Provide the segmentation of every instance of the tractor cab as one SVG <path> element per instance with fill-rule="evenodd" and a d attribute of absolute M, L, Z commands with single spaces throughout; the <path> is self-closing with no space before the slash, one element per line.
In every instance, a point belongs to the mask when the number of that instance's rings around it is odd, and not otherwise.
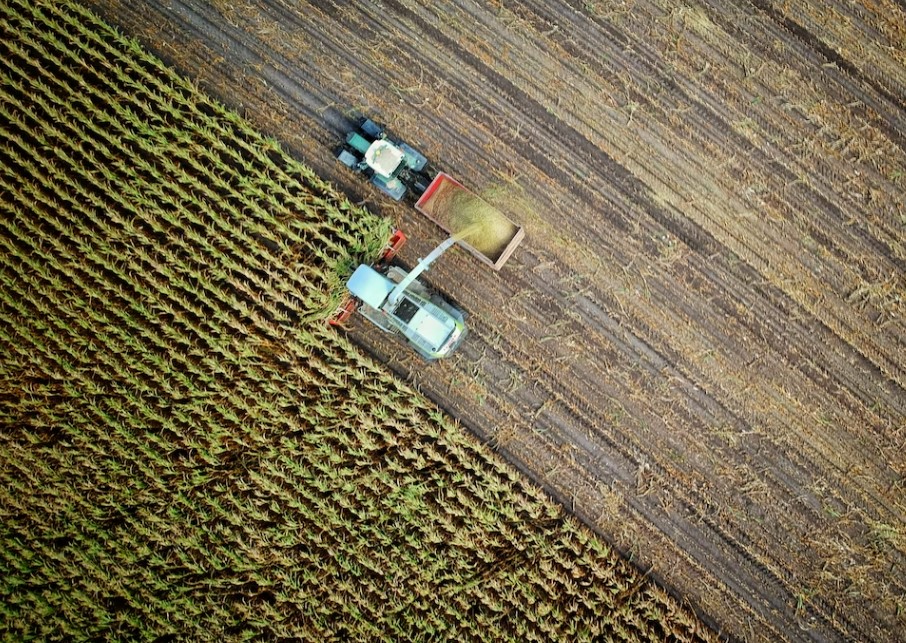
<path fill-rule="evenodd" d="M 364 155 L 364 161 L 368 167 L 373 170 L 375 174 L 388 179 L 394 177 L 400 168 L 405 156 L 403 151 L 385 139 L 379 139 L 370 144 Z"/>

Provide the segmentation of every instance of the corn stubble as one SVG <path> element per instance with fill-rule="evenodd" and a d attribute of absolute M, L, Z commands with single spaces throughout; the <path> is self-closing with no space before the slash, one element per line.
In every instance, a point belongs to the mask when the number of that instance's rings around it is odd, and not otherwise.
<path fill-rule="evenodd" d="M 282 149 L 74 3 L 12 1 L 0 7 L 4 67 L 0 97 L 0 315 L 0 621 L 5 637 L 24 640 L 177 636 L 184 639 L 419 640 L 432 637 L 498 640 L 580 640 L 598 635 L 647 640 L 712 638 L 689 611 L 639 574 L 417 394 L 320 322 L 342 292 L 342 279 L 357 262 L 374 258 L 387 234 L 387 223 L 350 204 Z"/>

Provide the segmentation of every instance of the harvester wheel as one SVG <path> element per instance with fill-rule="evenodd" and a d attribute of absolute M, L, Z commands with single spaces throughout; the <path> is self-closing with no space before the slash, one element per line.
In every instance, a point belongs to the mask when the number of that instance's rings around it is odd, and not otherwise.
<path fill-rule="evenodd" d="M 430 297 L 430 301 L 439 307 L 448 311 L 449 313 L 451 308 L 458 312 L 462 316 L 462 320 L 466 321 L 469 315 L 455 299 L 446 295 L 435 294 Z"/>

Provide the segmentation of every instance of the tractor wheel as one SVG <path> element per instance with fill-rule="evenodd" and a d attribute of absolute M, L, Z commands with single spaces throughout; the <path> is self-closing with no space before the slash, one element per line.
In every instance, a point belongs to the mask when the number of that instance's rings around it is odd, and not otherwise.
<path fill-rule="evenodd" d="M 420 198 L 431 184 L 431 179 L 421 173 L 410 174 L 410 187 L 416 198 Z"/>
<path fill-rule="evenodd" d="M 384 130 L 372 120 L 365 118 L 360 125 L 360 129 L 366 134 L 376 140 L 380 138 L 384 134 Z"/>
<path fill-rule="evenodd" d="M 408 167 L 415 172 L 421 172 L 428 163 L 428 160 L 422 153 L 405 143 L 400 143 L 399 147 L 403 150 L 406 156 L 406 162 Z"/>
<path fill-rule="evenodd" d="M 345 148 L 341 148 L 337 155 L 337 159 L 342 163 L 353 170 L 357 169 L 357 166 L 362 160 L 352 152 Z"/>

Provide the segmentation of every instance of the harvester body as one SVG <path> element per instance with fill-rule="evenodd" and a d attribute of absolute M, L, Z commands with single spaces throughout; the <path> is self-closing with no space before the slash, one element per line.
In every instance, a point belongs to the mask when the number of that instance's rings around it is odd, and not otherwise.
<path fill-rule="evenodd" d="M 377 262 L 373 266 L 365 264 L 358 266 L 346 284 L 350 294 L 346 301 L 340 306 L 329 321 L 333 325 L 341 325 L 357 310 L 368 320 L 384 331 L 402 336 L 416 352 L 426 360 L 431 361 L 448 356 L 459 346 L 468 333 L 464 323 L 467 315 L 417 279 L 453 243 L 453 239 L 448 239 L 436 248 L 410 272 L 392 263 L 395 256 L 406 241 L 406 236 L 398 230 L 391 235 Z"/>
<path fill-rule="evenodd" d="M 358 267 L 347 283 L 349 290 L 360 302 L 359 310 L 364 317 L 383 330 L 403 336 L 413 349 L 426 360 L 432 361 L 447 356 L 461 344 L 467 333 L 464 314 L 417 280 L 413 280 L 401 290 L 396 290 L 408 276 L 407 272 L 397 266 L 391 266 L 384 274 L 370 266 L 362 264 Z"/>

